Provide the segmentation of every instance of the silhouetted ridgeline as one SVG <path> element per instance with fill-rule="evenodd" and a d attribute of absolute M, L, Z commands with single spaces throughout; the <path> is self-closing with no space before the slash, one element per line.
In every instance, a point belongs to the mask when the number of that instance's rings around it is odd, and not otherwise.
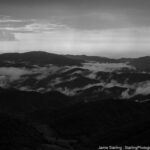
<path fill-rule="evenodd" d="M 23 62 L 24 62 L 28 63 L 26 65 L 30 67 L 30 65 L 36 65 L 34 64 L 41 66 L 43 66 L 49 64 L 53 64 L 61 66 L 66 65 L 79 65 L 83 62 L 84 62 L 83 60 L 79 60 L 73 59 L 68 58 L 62 55 L 54 54 L 40 51 L 36 51 L 36 52 L 17 53 L 10 53 L 0 54 L 0 65 L 3 66 L 5 61 L 5 65 L 6 63 L 7 62 L 16 62 L 16 66 L 18 63 L 18 67 L 20 63 L 20 67 Z M 9 63 L 7 64 L 9 67 Z"/>

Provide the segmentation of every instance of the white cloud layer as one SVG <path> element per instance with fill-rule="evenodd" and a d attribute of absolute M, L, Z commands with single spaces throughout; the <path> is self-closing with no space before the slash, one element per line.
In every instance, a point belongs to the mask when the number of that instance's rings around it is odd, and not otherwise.
<path fill-rule="evenodd" d="M 83 68 L 83 69 L 87 69 L 91 71 L 93 73 L 99 72 L 100 71 L 105 72 L 109 72 L 118 71 L 124 68 L 135 70 L 136 69 L 132 66 L 125 63 L 98 63 L 94 62 L 96 63 L 92 62 L 94 63 L 84 63 Z"/>
<path fill-rule="evenodd" d="M 3 77 L 1 76 L 6 77 L 11 81 L 17 80 L 23 75 L 30 74 L 31 72 L 26 69 L 22 68 L 8 67 L 1 67 L 0 70 L 0 76 Z"/>
<path fill-rule="evenodd" d="M 52 75 L 56 74 L 60 74 L 58 77 L 53 79 L 49 82 L 46 84 L 50 87 L 44 90 L 51 90 L 51 86 L 52 87 L 56 90 L 68 95 L 74 95 L 80 90 L 84 90 L 95 86 L 99 86 L 104 87 L 100 90 L 106 90 L 109 88 L 116 87 L 127 88 L 127 90 L 123 91 L 121 95 L 120 94 L 120 98 L 127 99 L 125 98 L 130 98 L 137 95 L 146 95 L 150 94 L 150 81 L 146 81 L 134 83 L 133 84 L 125 83 L 119 83 L 115 80 L 112 79 L 109 83 L 100 80 L 96 83 L 92 84 L 88 84 L 83 87 L 79 88 L 70 89 L 67 87 L 62 88 L 60 87 L 56 88 L 55 85 L 61 83 L 75 80 L 77 77 L 72 74 L 64 80 L 63 77 L 65 77 L 60 75 L 65 71 L 75 68 L 75 66 L 69 68 L 67 67 L 59 67 L 52 65 L 45 67 L 41 67 L 35 66 L 35 68 L 30 69 L 11 67 L 0 67 L 0 85 L 1 87 L 5 87 L 9 86 L 10 83 L 16 81 L 20 81 L 20 83 L 28 78 L 30 78 L 30 75 L 34 75 L 34 77 L 39 83 L 39 81 L 51 76 Z M 130 69 L 134 69 L 132 68 L 133 67 L 126 64 L 114 64 L 116 63 L 108 64 L 102 64 L 96 63 L 98 64 L 93 63 L 94 66 L 92 66 L 92 62 L 88 64 L 84 64 L 82 68 L 87 69 L 91 71 L 89 73 L 84 75 L 85 77 L 94 78 L 95 73 L 99 71 L 110 72 L 119 70 L 122 68 L 126 67 Z M 24 75 L 29 75 L 24 78 L 20 78 Z M 82 75 L 82 70 L 81 72 L 77 72 Z M 30 90 L 32 90 L 32 85 L 31 85 Z M 130 92 L 132 90 L 135 92 Z M 25 90 L 23 86 L 22 89 L 24 89 Z"/>

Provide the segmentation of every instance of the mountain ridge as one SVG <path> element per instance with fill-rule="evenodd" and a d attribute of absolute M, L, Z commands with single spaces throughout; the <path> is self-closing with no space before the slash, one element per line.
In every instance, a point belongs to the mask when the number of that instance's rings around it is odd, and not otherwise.
<path fill-rule="evenodd" d="M 79 65 L 84 61 L 78 60 L 76 60 L 68 58 L 62 55 L 55 54 L 42 51 L 30 51 L 32 52 L 18 53 L 8 53 L 0 54 L 0 63 L 4 61 L 15 61 L 19 63 L 24 62 L 25 62 L 35 65 L 33 64 L 43 65 L 41 66 L 48 64 L 62 65 Z"/>
<path fill-rule="evenodd" d="M 135 59 L 122 58 L 121 60 L 116 60 L 103 57 L 89 56 L 72 56 L 73 58 L 66 56 L 37 51 L 20 54 L 8 54 L 0 55 L 0 120 L 2 121 L 0 124 L 0 139 L 12 142 L 18 134 L 17 138 L 12 146 L 16 145 L 18 146 L 24 144 L 21 140 L 27 137 L 25 131 L 28 130 L 27 133 L 35 145 L 34 149 L 37 150 L 42 146 L 41 150 L 59 150 L 90 150 L 97 149 L 99 145 L 122 145 L 135 144 L 147 145 L 149 144 L 150 126 L 150 121 L 149 117 L 150 111 L 150 68 L 149 64 L 150 58 L 149 56 Z M 43 140 L 39 146 L 36 142 L 36 138 L 43 139 Z M 31 150 L 30 145 L 30 140 L 27 144 Z M 7 143 L 4 143 L 4 148 L 7 147 Z M 31 126 L 25 125 L 27 123 L 31 124 Z M 43 145 L 48 141 L 47 146 Z M 0 148 L 3 146 L 0 142 Z M 35 130 L 31 130 L 33 126 Z M 16 141 L 20 139 L 20 142 Z M 14 150 L 12 147 L 10 150 Z M 9 114 L 10 118 L 7 117 Z"/>

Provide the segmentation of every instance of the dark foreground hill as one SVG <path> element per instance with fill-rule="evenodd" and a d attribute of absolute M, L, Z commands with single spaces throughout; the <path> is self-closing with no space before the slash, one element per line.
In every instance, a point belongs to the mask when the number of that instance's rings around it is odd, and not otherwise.
<path fill-rule="evenodd" d="M 4 114 L 1 113 L 0 116 L 0 150 L 73 150 L 71 146 L 67 141 L 59 139 L 53 138 L 55 137 L 50 137 L 49 139 L 45 138 L 43 134 L 37 130 L 34 126 L 29 123 L 22 120 L 17 119 L 14 117 Z"/>
<path fill-rule="evenodd" d="M 149 117 L 150 113 L 150 102 L 148 101 L 140 103 L 135 101 L 134 99 L 124 100 L 116 100 L 114 99 L 102 100 L 100 96 L 94 101 L 90 101 L 87 103 L 80 100 L 80 97 L 68 97 L 56 92 L 42 94 L 35 92 L 23 92 L 15 90 L 8 90 L 1 89 L 0 96 L 1 97 L 0 106 L 1 114 L 4 112 L 9 115 L 0 115 L 0 139 L 2 139 L 0 145 L 1 147 L 6 146 L 7 142 L 14 143 L 7 149 L 14 149 L 14 144 L 16 149 L 23 145 L 27 145 L 27 148 L 32 150 L 44 144 L 49 146 L 40 149 L 47 150 L 68 150 L 86 150 L 84 149 L 91 150 L 97 149 L 99 146 L 108 145 L 141 145 L 146 146 L 150 145 L 150 139 L 149 141 L 150 131 L 150 121 Z M 25 138 L 28 138 L 27 143 L 23 143 Z M 54 146 L 52 149 L 52 145 Z"/>
<path fill-rule="evenodd" d="M 33 127 L 24 122 L 9 116 L 5 114 L 0 114 L 0 149 L 3 150 L 7 150 L 5 149 L 12 150 L 17 150 L 30 149 L 32 150 L 36 149 L 46 142 L 40 133 Z"/>
<path fill-rule="evenodd" d="M 58 113 L 57 119 L 55 119 L 53 123 L 49 118 L 49 123 L 52 124 L 61 136 L 69 139 L 73 137 L 78 139 L 81 145 L 83 145 L 88 148 L 95 148 L 99 145 L 150 145 L 150 141 L 148 137 L 150 136 L 150 121 L 149 116 L 150 112 L 149 110 L 150 106 L 150 102 L 144 103 L 137 103 L 132 101 L 112 100 L 103 100 L 101 101 L 97 101 L 88 103 L 84 103 L 75 105 Z"/>
<path fill-rule="evenodd" d="M 15 89 L 7 89 L 9 90 L 4 89 L 0 89 L 0 98 L 1 96 L 0 105 L 0 111 L 8 113 L 15 113 L 17 114 L 33 112 L 40 109 L 57 109 L 63 107 L 67 105 L 71 102 L 69 98 L 63 94 L 60 93 L 56 91 L 53 91 L 42 94 L 43 93 L 33 92 L 19 91 Z"/>

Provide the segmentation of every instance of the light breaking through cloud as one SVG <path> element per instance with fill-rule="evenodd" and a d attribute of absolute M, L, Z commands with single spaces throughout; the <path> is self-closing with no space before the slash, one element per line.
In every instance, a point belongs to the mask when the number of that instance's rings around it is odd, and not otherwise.
<path fill-rule="evenodd" d="M 87 0 L 76 1 L 70 0 L 71 1 L 66 0 L 62 1 L 58 0 L 54 1 L 41 0 L 33 1 L 28 1 L 20 3 L 21 1 L 15 0 L 13 4 L 9 1 L 1 2 L 2 13 L 0 17 L 0 52 L 19 52 L 39 50 L 45 50 L 45 51 L 63 54 L 79 54 L 96 55 L 112 57 L 137 57 L 147 55 L 149 55 L 150 43 L 150 27 L 149 8 L 150 2 L 146 0 L 142 3 L 138 0 L 133 0 L 132 2 L 128 0 L 125 2 L 121 0 L 103 1 L 105 0 L 95 0 L 91 1 Z"/>

